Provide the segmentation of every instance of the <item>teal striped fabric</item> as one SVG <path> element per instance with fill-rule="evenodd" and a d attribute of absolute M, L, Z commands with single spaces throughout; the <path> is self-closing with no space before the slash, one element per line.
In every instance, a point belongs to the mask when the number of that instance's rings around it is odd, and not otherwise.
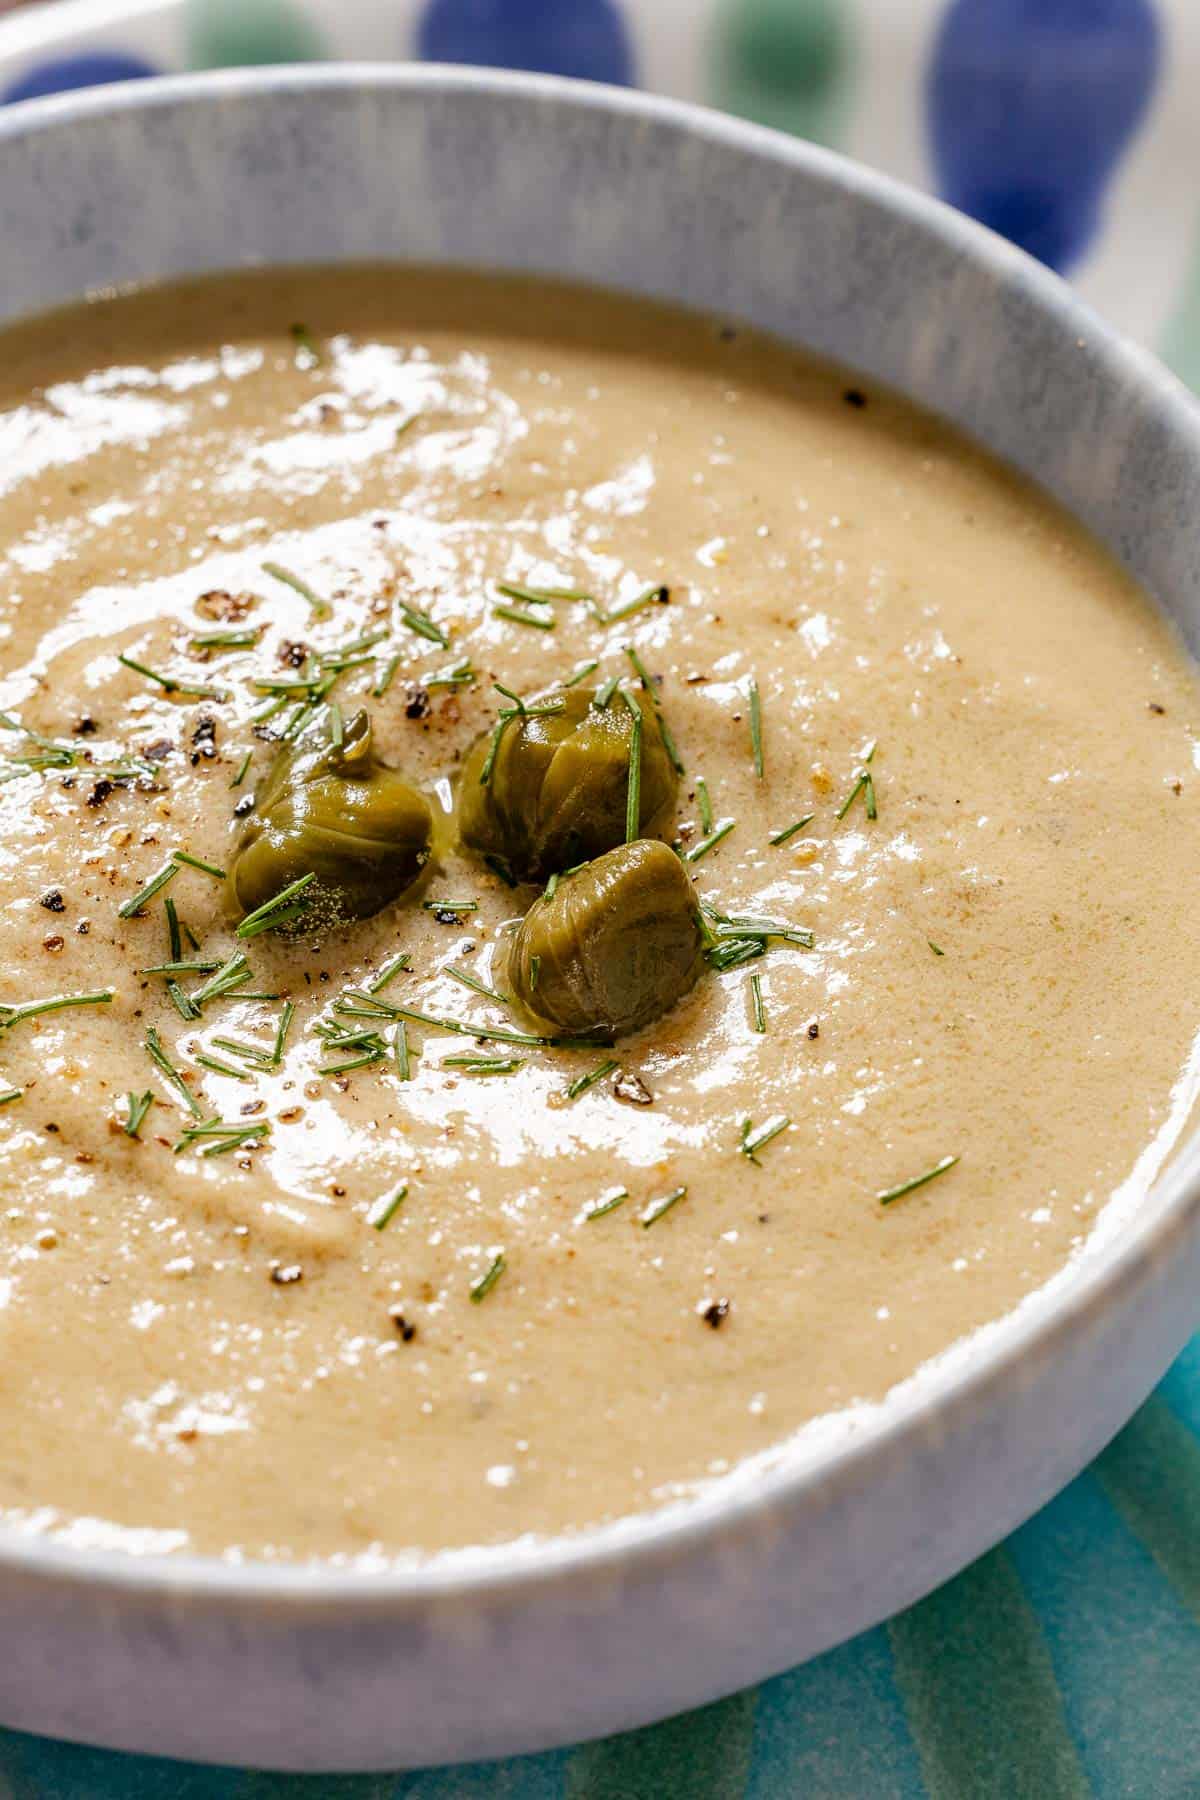
<path fill-rule="evenodd" d="M 698 1712 L 593 1745 L 503 1763 L 384 1776 L 296 1777 L 212 1769 L 120 1756 L 0 1732 L 0 1800 L 912 1800 L 1191 1800 L 1200 1794 L 1200 1344 L 1195 1339 L 1136 1417 L 1083 1476 L 1008 1541 L 911 1610 L 805 1667 Z"/>

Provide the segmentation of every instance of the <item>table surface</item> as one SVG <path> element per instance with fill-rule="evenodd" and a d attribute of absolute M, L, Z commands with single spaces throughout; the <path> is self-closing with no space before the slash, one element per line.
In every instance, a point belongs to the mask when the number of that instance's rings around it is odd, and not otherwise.
<path fill-rule="evenodd" d="M 533 67 L 638 85 L 709 102 L 834 145 L 952 199 L 1071 277 L 1092 302 L 1200 387 L 1200 242 L 1193 174 L 1200 151 L 1200 10 L 1192 0 L 395 0 L 95 0 L 24 9 L 0 23 L 0 101 L 170 69 L 344 56 L 411 57 Z M 910 1611 L 801 1669 L 694 1714 L 591 1746 L 499 1764 L 387 1776 L 289 1777 L 129 1758 L 0 1731 L 0 1800 L 250 1800 L 311 1795 L 326 1800 L 905 1800 L 1183 1799 L 1200 1795 L 1200 1343 L 1195 1341 L 1127 1428 L 1077 1481 L 1009 1540 Z"/>

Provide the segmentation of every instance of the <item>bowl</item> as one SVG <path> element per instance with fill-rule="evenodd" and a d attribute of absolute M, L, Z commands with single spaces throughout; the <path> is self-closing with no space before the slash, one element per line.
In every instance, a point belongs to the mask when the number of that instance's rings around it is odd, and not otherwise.
<path fill-rule="evenodd" d="M 687 1502 L 574 1535 L 362 1568 L 239 1564 L 190 1556 L 128 1556 L 0 1530 L 0 1720 L 13 1727 L 125 1749 L 292 1770 L 392 1768 L 529 1751 L 628 1728 L 713 1699 L 810 1657 L 915 1600 L 1014 1528 L 1078 1472 L 1142 1401 L 1200 1319 L 1200 1138 L 1171 1161 L 1154 1145 L 1077 1260 L 1008 1316 L 947 1351 L 883 1400 L 818 1424 Z M 63 303 L 92 290 L 236 266 L 380 260 L 542 271 L 738 317 L 909 395 L 1026 472 L 1091 528 L 1173 615 L 1193 650 L 1200 639 L 1200 412 L 1152 358 L 1115 338 L 1053 274 L 945 207 L 817 148 L 682 104 L 565 80 L 459 69 L 343 65 L 190 76 L 54 97 L 0 114 L 0 321 Z"/>

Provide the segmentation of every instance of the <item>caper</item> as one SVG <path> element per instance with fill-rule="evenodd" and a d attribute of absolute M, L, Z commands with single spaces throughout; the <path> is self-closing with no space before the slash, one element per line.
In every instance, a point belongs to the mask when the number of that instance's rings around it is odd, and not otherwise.
<path fill-rule="evenodd" d="M 432 816 L 425 801 L 398 772 L 382 763 L 374 753 L 370 717 L 362 710 L 347 723 L 340 743 L 331 743 L 327 726 L 279 752 L 256 794 L 256 811 L 239 840 L 229 870 L 230 891 L 238 906 L 248 913 L 263 905 L 292 882 L 311 872 L 317 879 L 308 885 L 301 927 L 370 917 L 396 898 L 416 880 L 431 854 Z"/>
<path fill-rule="evenodd" d="M 687 874 L 674 852 L 660 841 L 637 840 L 614 849 L 556 881 L 530 908 L 513 938 L 509 959 L 509 981 L 516 998 L 532 1013 L 568 1032 L 618 1034 L 632 1031 L 667 1011 L 691 988 L 702 966 L 702 939 L 695 898 Z"/>
<path fill-rule="evenodd" d="M 503 858 L 518 879 L 536 880 L 607 852 L 625 839 L 633 715 L 623 696 L 615 695 L 601 708 L 583 691 L 574 689 L 513 712 L 495 733 L 481 740 L 468 755 L 461 780 L 458 825 L 464 842 Z M 642 705 L 638 835 L 655 836 L 675 799 L 676 777 L 652 706 Z M 561 698 L 554 711 L 539 710 Z"/>

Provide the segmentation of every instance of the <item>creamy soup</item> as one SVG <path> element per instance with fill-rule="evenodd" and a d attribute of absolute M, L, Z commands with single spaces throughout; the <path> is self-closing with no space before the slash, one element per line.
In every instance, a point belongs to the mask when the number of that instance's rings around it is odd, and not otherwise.
<path fill-rule="evenodd" d="M 1058 510 L 926 417 L 740 330 L 579 292 L 467 277 L 369 271 L 241 277 L 110 299 L 6 333 L 0 391 L 0 994 L 0 1174 L 0 1517 L 77 1541 L 279 1558 L 430 1551 L 574 1529 L 685 1495 L 819 1418 L 872 1399 L 1043 1283 L 1081 1248 L 1114 1193 L 1141 1190 L 1182 1126 L 1199 1015 L 1194 677 L 1177 642 L 1125 576 Z M 660 836 L 677 849 L 707 925 L 705 966 L 678 1005 L 613 1045 L 552 1043 L 508 997 L 512 930 L 537 897 L 456 837 L 459 771 L 502 709 L 587 685 L 623 705 L 615 680 L 667 727 L 684 774 Z M 434 855 L 413 887 L 375 916 L 325 930 L 300 915 L 239 939 L 226 872 L 286 733 L 344 730 L 366 708 L 378 752 L 426 797 L 436 819 Z"/>

